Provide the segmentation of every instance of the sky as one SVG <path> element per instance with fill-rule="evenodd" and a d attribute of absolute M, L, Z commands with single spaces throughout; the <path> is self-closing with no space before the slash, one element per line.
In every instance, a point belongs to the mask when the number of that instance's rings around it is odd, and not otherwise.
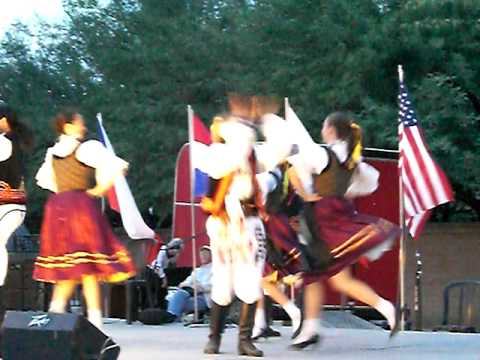
<path fill-rule="evenodd" d="M 34 27 L 39 18 L 51 22 L 60 22 L 65 15 L 63 11 L 62 0 L 0 0 L 0 38 L 3 37 L 8 27 L 16 21 L 20 21 Z"/>

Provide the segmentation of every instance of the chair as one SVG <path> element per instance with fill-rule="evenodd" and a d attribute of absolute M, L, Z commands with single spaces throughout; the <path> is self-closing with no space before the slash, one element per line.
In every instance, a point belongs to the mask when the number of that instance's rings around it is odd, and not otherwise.
<path fill-rule="evenodd" d="M 134 278 L 126 281 L 125 285 L 126 305 L 126 316 L 127 324 L 130 324 L 137 319 L 138 315 L 138 310 L 139 296 L 144 290 L 147 295 L 147 300 L 150 308 L 152 305 L 152 295 L 145 279 L 143 278 Z"/>
<path fill-rule="evenodd" d="M 480 280 L 465 280 L 449 283 L 445 288 L 443 294 L 443 317 L 441 329 L 457 332 L 476 332 L 480 322 Z"/>

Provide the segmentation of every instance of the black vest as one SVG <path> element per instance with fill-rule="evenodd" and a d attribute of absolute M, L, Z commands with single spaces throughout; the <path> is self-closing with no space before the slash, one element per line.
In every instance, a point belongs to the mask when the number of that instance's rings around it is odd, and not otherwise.
<path fill-rule="evenodd" d="M 68 156 L 64 157 L 53 156 L 52 164 L 56 181 L 58 192 L 77 190 L 86 190 L 95 186 L 95 169 L 80 162 L 76 157 L 77 149 Z"/>
<path fill-rule="evenodd" d="M 267 213 L 272 214 L 278 213 L 286 208 L 286 199 L 288 195 L 288 189 L 284 189 L 284 183 L 286 175 L 282 168 L 280 177 L 277 172 L 272 172 L 268 172 L 273 175 L 276 181 L 276 186 L 274 190 L 267 195 L 267 199 L 265 207 L 267 211 Z"/>
<path fill-rule="evenodd" d="M 0 161 L 0 180 L 5 182 L 9 184 L 11 188 L 15 189 L 19 188 L 23 178 L 25 171 L 23 161 L 23 155 L 20 146 L 19 141 L 16 135 L 11 133 L 8 133 L 4 136 L 12 142 L 12 153 L 10 157 L 4 161 Z"/>
<path fill-rule="evenodd" d="M 327 167 L 323 170 L 321 174 L 317 174 L 313 175 L 313 188 L 316 193 L 321 196 L 344 196 L 350 184 L 354 169 L 348 169 L 345 164 L 341 164 L 336 155 L 329 147 L 325 147 L 329 160 Z"/>

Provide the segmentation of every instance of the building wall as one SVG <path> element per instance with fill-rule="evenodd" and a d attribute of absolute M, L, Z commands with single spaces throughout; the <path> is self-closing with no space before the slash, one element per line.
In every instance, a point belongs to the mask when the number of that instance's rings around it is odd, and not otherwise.
<path fill-rule="evenodd" d="M 422 264 L 422 283 L 423 327 L 429 329 L 435 328 L 441 324 L 443 311 L 443 288 L 452 281 L 471 279 L 480 281 L 480 223 L 430 223 L 426 228 L 419 239 L 415 241 L 410 240 L 407 244 L 406 275 L 405 281 L 406 293 L 406 303 L 413 311 L 416 260 L 415 255 L 416 250 L 420 251 Z M 480 289 L 476 289 L 476 296 L 476 327 L 480 330 Z M 415 325 L 415 314 L 412 312 L 412 319 Z"/>

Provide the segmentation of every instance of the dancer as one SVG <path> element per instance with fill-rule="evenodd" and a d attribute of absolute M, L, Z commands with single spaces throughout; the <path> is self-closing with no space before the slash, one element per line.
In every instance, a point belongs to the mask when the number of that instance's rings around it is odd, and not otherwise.
<path fill-rule="evenodd" d="M 352 278 L 349 271 L 346 267 L 365 255 L 373 260 L 381 255 L 382 251 L 387 249 L 400 234 L 400 229 L 395 225 L 383 219 L 357 213 L 349 198 L 351 194 L 362 195 L 372 192 L 377 186 L 378 172 L 372 172 L 368 165 L 361 162 L 361 130 L 346 113 L 338 112 L 329 115 L 323 123 L 322 137 L 327 147 L 312 146 L 309 151 L 289 159 L 293 165 L 290 171 L 290 176 L 297 191 L 305 200 L 304 210 L 305 219 L 312 237 L 309 246 L 311 253 L 315 254 L 316 260 L 315 266 L 318 271 L 304 275 L 305 287 L 305 317 L 299 334 L 293 339 L 292 348 L 301 349 L 319 341 L 318 328 L 318 318 L 322 304 L 323 292 L 320 282 L 321 278 L 332 277 L 329 281 L 334 288 L 375 308 L 386 317 L 393 332 L 395 328 L 395 308 L 390 302 L 380 297 L 367 284 Z"/>
<path fill-rule="evenodd" d="M 229 99 L 231 113 L 225 116 L 215 118 L 211 128 L 213 143 L 210 148 L 209 169 L 205 169 L 211 178 L 211 195 L 202 200 L 202 208 L 210 214 L 206 224 L 212 251 L 212 303 L 210 315 L 210 331 L 209 340 L 204 350 L 208 355 L 218 353 L 229 305 L 234 293 L 241 302 L 239 326 L 238 354 L 261 357 L 264 353 L 254 346 L 251 339 L 256 302 L 260 296 L 260 283 L 265 257 L 265 232 L 260 216 L 263 211 L 260 199 L 261 195 L 255 175 L 257 166 L 253 150 L 255 139 L 255 132 L 252 121 L 255 117 L 254 101 L 251 97 L 239 95 L 231 95 Z"/>
<path fill-rule="evenodd" d="M 116 178 L 126 172 L 128 164 L 108 151 L 100 142 L 94 140 L 84 141 L 87 130 L 82 116 L 74 110 L 58 113 L 54 122 L 59 138 L 55 145 L 47 150 L 45 160 L 35 177 L 39 186 L 53 192 L 46 202 L 40 236 L 40 251 L 35 263 L 33 278 L 39 281 L 54 283 L 53 293 L 49 311 L 57 313 L 65 312 L 66 305 L 78 283 L 82 284 L 90 322 L 101 329 L 102 321 L 99 281 L 111 282 L 124 281 L 135 274 L 135 267 L 125 247 L 115 236 L 101 210 L 97 200 L 112 186 Z"/>
<path fill-rule="evenodd" d="M 24 189 L 24 183 L 25 169 L 23 159 L 24 152 L 30 149 L 33 143 L 33 138 L 31 132 L 23 123 L 19 121 L 16 113 L 11 107 L 6 104 L 0 104 L 0 213 L 0 323 L 2 322 L 4 314 L 4 302 L 3 287 L 7 275 L 8 265 L 8 252 L 6 246 L 9 239 L 14 232 L 23 222 L 26 211 L 26 197 Z"/>
<path fill-rule="evenodd" d="M 286 170 L 289 165 L 284 162 L 273 171 L 266 174 L 260 174 L 256 177 L 270 176 L 271 189 L 268 193 L 266 204 L 268 218 L 265 222 L 267 234 L 267 260 L 262 281 L 262 289 L 283 308 L 292 321 L 292 329 L 294 334 L 298 329 L 301 321 L 301 311 L 278 287 L 279 281 L 285 276 L 299 274 L 309 269 L 308 261 L 295 231 L 290 224 L 289 218 L 298 214 L 300 210 L 300 202 L 290 186 Z M 270 328 L 268 318 L 268 302 L 266 307 L 263 301 L 258 301 L 252 338 L 255 340 L 261 337 L 281 336 L 274 329 Z"/>

